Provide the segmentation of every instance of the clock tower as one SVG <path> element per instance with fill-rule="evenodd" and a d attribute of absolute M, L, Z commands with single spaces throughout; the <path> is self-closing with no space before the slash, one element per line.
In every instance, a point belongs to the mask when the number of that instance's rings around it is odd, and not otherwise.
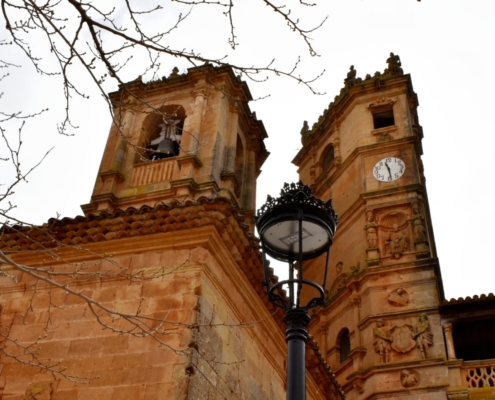
<path fill-rule="evenodd" d="M 385 71 L 361 78 L 356 77 L 356 71 L 352 65 L 341 90 L 312 128 L 305 122 L 301 132 L 303 147 L 293 161 L 298 166 L 301 181 L 311 185 L 316 196 L 324 200 L 331 198 L 339 217 L 339 225 L 332 250 L 327 286 L 329 290 L 327 304 L 315 312 L 311 328 L 327 361 L 344 387 L 348 399 L 381 398 L 417 399 L 420 393 L 429 392 L 428 399 L 445 399 L 447 382 L 437 376 L 446 376 L 444 339 L 438 309 L 443 293 L 434 241 L 421 158 L 423 133 L 417 114 L 418 100 L 409 75 L 403 73 L 399 56 L 390 53 Z M 321 260 L 316 260 L 313 265 L 315 275 Z"/>

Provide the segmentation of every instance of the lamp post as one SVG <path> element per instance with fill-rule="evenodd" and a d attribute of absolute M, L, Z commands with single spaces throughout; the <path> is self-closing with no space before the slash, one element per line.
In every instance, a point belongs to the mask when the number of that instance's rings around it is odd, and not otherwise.
<path fill-rule="evenodd" d="M 331 200 L 325 202 L 312 195 L 311 188 L 301 182 L 284 185 L 280 197 L 275 199 L 268 195 L 267 202 L 259 209 L 255 218 L 261 244 L 265 278 L 264 282 L 269 300 L 285 310 L 286 338 L 288 349 L 287 388 L 287 400 L 302 400 L 306 399 L 305 347 L 308 337 L 308 326 L 311 318 L 308 313 L 308 309 L 324 304 L 330 249 L 338 221 L 337 216 L 331 204 Z M 320 284 L 312 280 L 305 279 L 304 262 L 326 253 L 326 258 L 322 283 Z M 273 284 L 266 255 L 288 264 L 289 278 Z M 308 296 L 306 289 L 302 297 L 304 288 L 317 294 Z M 288 286 L 288 297 L 282 288 Z"/>

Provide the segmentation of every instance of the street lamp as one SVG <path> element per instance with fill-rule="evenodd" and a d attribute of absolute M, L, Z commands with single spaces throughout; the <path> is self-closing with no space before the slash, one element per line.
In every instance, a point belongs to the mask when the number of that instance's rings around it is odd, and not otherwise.
<path fill-rule="evenodd" d="M 255 218 L 261 244 L 265 278 L 264 282 L 269 300 L 285 310 L 286 338 L 288 347 L 287 388 L 287 400 L 302 400 L 306 399 L 305 347 L 308 337 L 308 325 L 311 318 L 308 313 L 308 309 L 324 304 L 330 249 L 338 221 L 337 216 L 331 204 L 331 200 L 325 202 L 312 195 L 312 189 L 301 182 L 284 185 L 280 197 L 275 199 L 268 195 L 267 201 L 259 210 Z M 326 253 L 326 258 L 322 284 L 305 278 L 304 262 L 319 256 Z M 277 260 L 288 263 L 289 279 L 272 284 L 267 254 Z M 306 299 L 301 302 L 303 289 L 309 289 L 317 295 L 307 297 L 307 290 L 304 292 Z M 284 286 L 288 287 L 288 297 L 283 289 Z"/>

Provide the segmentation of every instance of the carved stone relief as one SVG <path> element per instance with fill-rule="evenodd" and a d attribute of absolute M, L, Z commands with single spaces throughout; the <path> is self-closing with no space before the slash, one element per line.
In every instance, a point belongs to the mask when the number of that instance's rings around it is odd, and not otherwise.
<path fill-rule="evenodd" d="M 304 142 L 304 141 L 307 137 L 310 131 L 309 126 L 307 121 L 305 120 L 303 123 L 303 127 L 302 127 L 300 132 L 301 136 L 301 140 L 303 144 Z"/>
<path fill-rule="evenodd" d="M 349 279 L 347 274 L 343 273 L 342 272 L 335 280 L 330 290 L 329 298 L 331 298 L 346 288 L 346 286 L 348 279 Z"/>
<path fill-rule="evenodd" d="M 366 211 L 366 216 L 368 225 L 375 225 L 376 227 L 374 211 L 370 209 L 369 209 L 367 210 Z"/>
<path fill-rule="evenodd" d="M 387 60 L 387 63 L 388 67 L 386 71 L 387 73 L 393 75 L 391 76 L 403 75 L 403 71 L 401 67 L 401 64 L 400 57 L 392 52 L 391 51 L 390 56 Z"/>
<path fill-rule="evenodd" d="M 372 249 L 377 248 L 378 244 L 377 228 L 370 226 L 367 230 L 367 236 L 368 248 Z"/>
<path fill-rule="evenodd" d="M 401 371 L 400 376 L 400 381 L 402 386 L 406 388 L 410 388 L 418 386 L 420 382 L 420 377 L 418 372 L 414 370 L 406 369 L 405 369 Z"/>
<path fill-rule="evenodd" d="M 364 237 L 366 240 L 366 261 L 369 266 L 378 265 L 384 259 L 390 258 L 398 260 L 406 254 L 414 255 L 418 258 L 424 258 L 429 256 L 428 232 L 426 223 L 419 200 L 414 200 L 409 204 L 404 204 L 394 207 L 394 209 L 366 209 L 366 223 L 364 227 Z"/>
<path fill-rule="evenodd" d="M 360 261 L 356 265 L 350 266 L 350 272 L 343 272 L 343 263 L 339 261 L 336 265 L 337 271 L 339 274 L 334 281 L 330 289 L 328 298 L 331 298 L 343 290 L 346 289 L 349 279 L 354 276 L 358 276 L 361 271 Z"/>
<path fill-rule="evenodd" d="M 427 358 L 427 350 L 433 343 L 433 336 L 430 331 L 428 322 L 425 314 L 421 314 L 418 322 L 414 325 L 406 324 L 396 325 L 390 328 L 386 327 L 382 319 L 376 320 L 376 326 L 373 330 L 374 339 L 373 343 L 374 351 L 378 354 L 380 363 L 389 363 L 391 349 L 397 353 L 407 353 L 417 347 L 420 351 L 422 359 Z"/>
<path fill-rule="evenodd" d="M 366 210 L 366 216 L 367 222 L 365 226 L 367 245 L 367 257 L 366 261 L 369 266 L 378 265 L 380 255 L 379 251 L 378 232 L 378 227 L 375 220 L 375 216 L 373 210 Z"/>
<path fill-rule="evenodd" d="M 412 218 L 414 242 L 415 251 L 420 258 L 425 257 L 429 255 L 429 248 L 427 234 L 424 217 L 421 212 L 421 207 L 418 201 L 413 201 L 411 205 L 413 213 Z"/>
<path fill-rule="evenodd" d="M 406 252 L 410 251 L 410 241 L 408 229 L 408 218 L 404 212 L 400 211 L 391 211 L 381 217 L 380 221 L 379 228 L 384 233 L 383 252 L 386 255 L 392 256 L 396 259 L 398 259 Z"/>
<path fill-rule="evenodd" d="M 415 220 L 414 221 L 414 229 L 413 227 L 414 233 L 414 240 L 415 242 L 424 241 L 426 238 L 426 232 L 425 228 L 424 223 L 421 219 L 417 219 Z"/>
<path fill-rule="evenodd" d="M 360 262 L 359 262 L 355 265 L 350 267 L 351 271 L 350 276 L 357 276 L 359 273 L 361 269 L 360 268 Z"/>
<path fill-rule="evenodd" d="M 329 328 L 329 324 L 327 323 L 323 325 L 318 329 L 317 334 L 324 336 L 326 336 L 328 334 Z"/>
<path fill-rule="evenodd" d="M 389 363 L 389 352 L 391 347 L 390 343 L 392 342 L 392 338 L 389 331 L 384 325 L 383 319 L 376 320 L 376 326 L 373 331 L 375 338 L 373 344 L 375 351 L 379 356 L 380 360 L 380 363 Z"/>
<path fill-rule="evenodd" d="M 417 346 L 421 353 L 422 358 L 425 359 L 427 358 L 427 348 L 433 345 L 433 336 L 430 331 L 429 324 L 426 314 L 422 313 L 419 317 L 419 321 L 416 323 L 413 336 L 415 338 Z"/>
<path fill-rule="evenodd" d="M 402 288 L 398 288 L 390 293 L 387 299 L 390 304 L 396 306 L 404 306 L 408 304 L 409 302 L 409 296 L 408 292 L 404 289 Z"/>
<path fill-rule="evenodd" d="M 362 81 L 360 78 L 356 78 L 356 70 L 355 70 L 353 65 L 351 65 L 350 68 L 349 72 L 347 73 L 347 77 L 344 81 L 344 87 L 345 89 L 349 89 Z"/>
<path fill-rule="evenodd" d="M 416 347 L 416 343 L 413 338 L 413 326 L 406 324 L 400 326 L 396 326 L 391 330 L 393 339 L 391 346 L 393 350 L 399 353 L 405 353 L 410 351 Z"/>
<path fill-rule="evenodd" d="M 394 256 L 394 258 L 399 259 L 403 253 L 410 250 L 409 245 L 409 239 L 404 231 L 398 233 L 397 228 L 394 228 L 394 234 L 390 233 L 386 240 L 385 248 L 386 250 L 386 254 L 390 254 Z"/>
<path fill-rule="evenodd" d="M 381 97 L 379 97 L 369 104 L 368 108 L 370 109 L 378 107 L 389 106 L 393 106 L 397 101 L 397 99 L 395 98 Z"/>
<path fill-rule="evenodd" d="M 396 259 L 401 258 L 404 253 L 411 251 L 411 233 L 409 225 L 410 220 L 404 210 L 396 210 L 390 211 L 385 214 L 381 215 L 378 224 L 376 216 L 372 210 L 367 210 L 367 223 L 365 226 L 367 245 L 367 261 L 368 265 L 377 265 L 380 261 L 380 257 L 385 257 L 390 256 Z"/>
<path fill-rule="evenodd" d="M 361 297 L 356 295 L 357 296 L 352 296 L 349 301 L 351 306 L 354 307 L 360 308 L 361 306 Z"/>
<path fill-rule="evenodd" d="M 27 387 L 25 395 L 24 400 L 52 400 L 52 388 L 50 382 L 35 382 Z"/>

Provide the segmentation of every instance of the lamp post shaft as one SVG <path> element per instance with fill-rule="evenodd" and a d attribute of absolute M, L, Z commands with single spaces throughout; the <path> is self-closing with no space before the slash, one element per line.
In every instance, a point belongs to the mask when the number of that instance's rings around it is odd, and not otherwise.
<path fill-rule="evenodd" d="M 308 325 L 311 319 L 306 309 L 300 308 L 295 308 L 287 311 L 284 317 L 284 321 L 286 325 L 286 340 L 288 347 L 287 387 L 287 400 L 306 400 L 306 383 L 305 348 L 308 337 Z"/>
<path fill-rule="evenodd" d="M 300 181 L 296 184 L 285 184 L 278 199 L 268 196 L 265 204 L 259 209 L 255 219 L 262 247 L 266 289 L 269 300 L 286 311 L 284 318 L 286 326 L 286 340 L 288 348 L 287 383 L 287 400 L 306 400 L 306 371 L 305 348 L 308 337 L 308 326 L 311 319 L 307 310 L 325 304 L 326 285 L 330 250 L 338 221 L 338 217 L 329 200 L 325 202 L 312 195 L 312 189 Z M 306 278 L 304 262 L 320 256 L 327 253 L 322 285 Z M 289 264 L 289 280 L 273 281 L 266 255 Z M 318 272 L 319 267 L 311 265 L 311 272 Z M 307 298 L 312 292 L 314 297 Z M 305 287 L 311 290 L 303 292 Z"/>

